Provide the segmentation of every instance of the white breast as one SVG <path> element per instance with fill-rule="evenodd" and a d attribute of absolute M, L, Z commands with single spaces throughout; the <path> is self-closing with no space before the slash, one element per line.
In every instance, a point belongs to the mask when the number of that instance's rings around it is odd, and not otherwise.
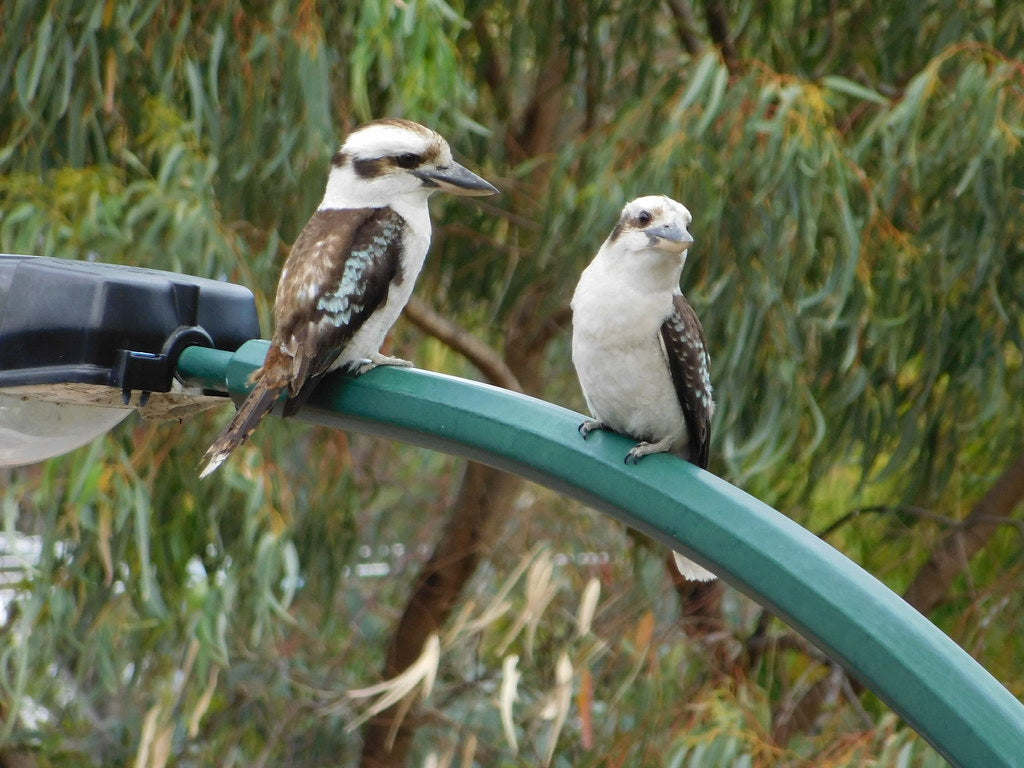
<path fill-rule="evenodd" d="M 686 436 L 685 421 L 669 371 L 660 334 L 661 325 L 672 310 L 672 288 L 639 290 L 598 258 L 582 274 L 572 301 L 573 317 L 572 357 L 585 398 L 593 416 L 615 430 L 639 440 L 656 441 L 673 435 L 675 444 L 683 446 Z"/>

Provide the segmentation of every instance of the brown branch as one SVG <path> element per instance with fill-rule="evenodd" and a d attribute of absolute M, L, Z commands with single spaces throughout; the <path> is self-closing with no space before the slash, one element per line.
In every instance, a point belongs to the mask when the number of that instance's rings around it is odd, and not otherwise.
<path fill-rule="evenodd" d="M 798 698 L 786 697 L 775 714 L 772 731 L 773 740 L 780 745 L 785 745 L 794 735 L 811 730 L 815 725 L 823 708 L 837 697 L 845 687 L 846 672 L 836 664 L 830 672 L 816 682 Z"/>
<path fill-rule="evenodd" d="M 0 768 L 35 768 L 38 764 L 35 758 L 31 752 L 14 750 L 13 749 L 0 752 Z"/>
<path fill-rule="evenodd" d="M 514 501 L 522 485 L 521 478 L 472 462 L 467 465 L 458 496 L 432 555 L 419 574 L 391 640 L 383 673 L 385 679 L 399 674 L 417 658 L 427 637 L 436 632 L 447 622 L 465 585 L 474 574 L 481 558 L 489 549 L 498 525 L 512 514 Z M 440 340 L 470 360 L 491 383 L 516 391 L 524 391 L 519 379 L 497 352 L 464 329 L 442 316 L 415 296 L 404 309 L 408 318 L 426 333 Z M 368 723 L 365 729 L 361 763 L 362 768 L 397 768 L 405 765 L 410 745 L 420 719 L 415 709 L 401 717 L 400 705 L 383 712 Z"/>
<path fill-rule="evenodd" d="M 506 355 L 510 366 L 513 370 L 520 371 L 519 379 L 528 391 L 536 391 L 539 387 L 539 373 L 548 344 L 571 322 L 571 309 L 564 305 L 551 313 L 543 312 L 544 304 L 550 290 L 548 284 L 538 281 L 523 292 L 510 314 L 506 347 Z"/>
<path fill-rule="evenodd" d="M 562 306 L 547 317 L 533 338 L 532 345 L 536 348 L 545 348 L 555 337 L 559 335 L 570 325 L 572 318 L 572 312 L 570 306 Z"/>
<path fill-rule="evenodd" d="M 823 664 L 831 663 L 830 659 L 820 650 L 801 635 L 792 630 L 781 633 L 761 636 L 752 636 L 744 642 L 744 651 L 751 657 L 762 657 L 766 652 L 793 651 L 801 654 L 813 661 Z"/>
<path fill-rule="evenodd" d="M 497 113 L 502 122 L 508 122 L 511 113 L 508 83 L 508 76 L 503 63 L 497 51 L 497 47 L 493 38 L 488 29 L 485 13 L 480 13 L 470 23 L 479 48 L 481 66 L 484 81 L 488 86 L 494 99 Z"/>
<path fill-rule="evenodd" d="M 1003 525 L 1017 523 L 1009 518 L 1024 498 L 1024 454 L 1021 454 L 1003 473 L 986 495 L 982 498 L 963 522 L 947 534 L 933 551 L 931 558 L 921 567 L 903 596 L 912 605 L 926 615 L 939 604 L 956 576 L 967 568 L 970 559 L 986 545 L 995 531 Z M 792 736 L 813 726 L 823 706 L 829 699 L 833 684 L 829 677 L 817 682 L 797 701 L 778 714 L 773 732 L 778 744 L 785 745 Z M 864 686 L 850 677 L 848 687 L 852 695 L 859 695 Z M 885 506 L 860 511 L 889 511 Z M 925 510 L 912 508 L 915 513 L 921 515 Z M 928 517 L 944 519 L 929 512 Z"/>
<path fill-rule="evenodd" d="M 31 751 L 22 749 L 12 743 L 6 743 L 0 750 L 0 768 L 35 768 L 38 764 L 36 757 Z M 10 717 L 10 706 L 5 702 L 0 702 L 0 726 L 5 725 Z M 9 624 L 3 628 L 8 630 Z"/>
<path fill-rule="evenodd" d="M 691 55 L 697 55 L 703 46 L 696 32 L 697 22 L 691 5 L 688 0 L 666 0 L 673 19 L 677 35 L 683 48 Z"/>
<path fill-rule="evenodd" d="M 513 226 L 531 232 L 538 233 L 542 231 L 542 226 L 536 219 L 513 212 L 487 202 L 477 202 L 476 204 L 484 214 L 491 218 L 503 219 Z M 482 235 L 477 231 L 465 226 L 452 223 L 443 226 L 444 230 L 458 233 L 463 236 L 468 236 L 472 233 L 476 234 L 478 240 L 483 240 L 487 242 L 493 247 L 500 247 L 492 238 Z M 510 185 L 516 183 L 511 180 Z"/>
<path fill-rule="evenodd" d="M 514 133 L 510 130 L 509 143 L 510 159 L 513 165 L 531 159 L 550 155 L 554 150 L 558 129 L 565 119 L 566 76 L 569 70 L 569 51 L 563 41 L 556 39 L 539 67 L 533 93 L 525 109 L 520 130 Z M 544 188 L 550 168 L 542 166 L 535 172 L 534 183 L 537 188 Z"/>
<path fill-rule="evenodd" d="M 945 526 L 959 526 L 959 521 L 954 518 L 936 513 L 921 507 L 909 506 L 871 505 L 850 510 L 816 534 L 820 538 L 826 539 L 848 523 L 863 515 L 872 514 L 910 516 L 939 523 Z"/>
<path fill-rule="evenodd" d="M 405 670 L 420 654 L 425 638 L 439 630 L 449 618 L 465 584 L 473 575 L 481 558 L 490 547 L 496 524 L 511 515 L 514 501 L 522 482 L 520 478 L 476 463 L 469 463 L 451 516 L 432 555 L 418 576 L 389 648 L 383 677 L 390 678 Z M 406 757 L 419 718 L 411 713 L 396 727 L 398 709 L 392 708 L 375 717 L 366 727 L 361 764 L 364 768 L 397 768 L 406 764 Z M 393 742 L 388 739 L 394 730 Z"/>
<path fill-rule="evenodd" d="M 488 551 L 501 522 L 512 515 L 514 503 L 524 480 L 477 463 L 469 463 L 451 514 L 432 555 L 417 578 L 389 647 L 383 677 L 396 676 L 418 657 L 426 638 L 444 625 L 482 557 Z M 567 46 L 556 34 L 538 69 L 534 92 L 528 102 L 518 130 L 510 124 L 505 135 L 512 164 L 551 154 L 564 117 L 567 89 L 564 79 L 569 67 Z M 489 380 L 510 389 L 531 391 L 545 350 L 534 347 L 524 359 L 503 361 L 495 352 L 474 337 L 415 300 L 405 310 L 411 321 L 469 358 Z M 420 716 L 414 709 L 398 722 L 398 710 L 392 707 L 369 722 L 365 728 L 361 764 L 364 768 L 403 767 Z M 546 186 L 551 164 L 546 162 L 530 179 L 534 195 L 524 195 L 524 200 L 535 201 Z M 473 26 L 485 48 L 489 41 L 483 20 Z M 505 348 L 511 350 L 517 329 L 514 316 L 510 323 Z M 501 76 L 493 51 L 488 76 L 492 78 Z M 530 328 L 537 327 L 538 317 L 528 318 Z M 491 87 L 500 90 L 500 83 L 492 82 Z"/>
<path fill-rule="evenodd" d="M 425 333 L 439 340 L 463 356 L 477 368 L 490 383 L 517 392 L 523 392 L 523 388 L 509 367 L 496 351 L 464 328 L 443 316 L 418 297 L 413 296 L 405 308 L 405 317 Z"/>
<path fill-rule="evenodd" d="M 921 612 L 927 614 L 942 600 L 954 578 L 967 568 L 969 562 L 988 542 L 995 531 L 1009 520 L 1015 509 L 1024 499 L 1024 452 L 1006 470 L 958 528 L 949 532 L 933 550 L 930 558 L 919 571 L 904 594 L 904 598 Z"/>
<path fill-rule="evenodd" d="M 467 467 L 449 519 L 430 558 L 418 576 L 389 646 L 383 677 L 390 678 L 407 668 L 418 656 L 427 637 L 436 632 L 447 622 L 465 585 L 473 575 L 481 559 L 490 548 L 501 522 L 512 515 L 515 500 L 523 483 L 521 478 L 472 462 Z M 409 318 L 421 328 L 466 356 L 491 382 L 522 392 L 523 374 L 518 375 L 489 347 L 414 298 L 405 308 Z M 382 713 L 368 723 L 365 729 L 361 768 L 397 768 L 404 766 L 419 717 L 415 709 L 400 720 L 400 709 L 396 707 Z M 535 350 L 528 362 L 538 365 L 544 357 Z M 521 369 L 532 382 L 537 376 L 530 369 Z"/>
<path fill-rule="evenodd" d="M 721 52 L 724 61 L 730 73 L 735 74 L 741 70 L 740 63 L 729 29 L 726 6 L 724 0 L 704 0 L 705 17 L 710 37 Z"/>

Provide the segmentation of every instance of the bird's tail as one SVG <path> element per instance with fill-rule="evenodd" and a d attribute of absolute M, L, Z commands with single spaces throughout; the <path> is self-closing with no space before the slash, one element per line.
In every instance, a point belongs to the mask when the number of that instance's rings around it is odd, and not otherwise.
<path fill-rule="evenodd" d="M 227 427 L 210 447 L 204 456 L 199 477 L 204 478 L 213 472 L 227 459 L 231 452 L 243 444 L 273 407 L 283 388 L 272 388 L 260 381 L 250 393 Z"/>
<path fill-rule="evenodd" d="M 716 579 L 716 575 L 691 560 L 686 558 L 677 552 L 673 552 L 675 564 L 680 574 L 687 580 L 706 582 Z"/>

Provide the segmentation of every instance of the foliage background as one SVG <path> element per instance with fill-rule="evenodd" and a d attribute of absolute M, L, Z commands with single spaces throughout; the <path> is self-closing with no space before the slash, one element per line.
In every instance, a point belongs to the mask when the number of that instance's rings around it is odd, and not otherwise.
<path fill-rule="evenodd" d="M 1018 695 L 1024 694 L 1020 583 L 1024 316 L 1024 9 L 1018 3 L 929 0 L 912 3 L 669 1 L 649 6 L 610 1 L 370 0 L 346 3 L 7 0 L 0 11 L 0 250 L 127 263 L 231 279 L 254 289 L 266 332 L 279 263 L 321 194 L 327 160 L 348 128 L 375 116 L 406 115 L 444 132 L 461 158 L 505 191 L 478 204 L 436 199 L 434 248 L 409 319 L 396 327 L 392 348 L 424 367 L 493 380 L 583 410 L 568 361 L 568 300 L 577 277 L 630 197 L 660 191 L 688 204 L 697 240 L 682 282 L 710 337 L 718 404 L 711 468 L 816 531 L 924 610 Z M 520 481 L 407 446 L 271 422 L 208 483 L 195 481 L 196 462 L 228 414 L 213 413 L 183 424 L 130 421 L 93 445 L 39 466 L 1 471 L 7 545 L 30 535 L 38 553 L 7 568 L 9 604 L 0 642 L 0 765 L 421 764 L 556 765 L 941 765 L 941 760 L 887 711 L 756 606 L 729 590 L 701 594 L 675 589 L 657 552 L 588 510 Z M 443 642 L 433 693 L 405 719 L 392 753 L 380 748 L 382 723 L 347 731 L 367 704 L 346 694 L 400 670 L 438 625 Z M 511 720 L 503 666 L 514 653 L 520 659 Z M 589 583 L 601 585 L 593 621 L 578 612 Z M 389 563 L 386 578 L 360 577 L 372 561 Z"/>

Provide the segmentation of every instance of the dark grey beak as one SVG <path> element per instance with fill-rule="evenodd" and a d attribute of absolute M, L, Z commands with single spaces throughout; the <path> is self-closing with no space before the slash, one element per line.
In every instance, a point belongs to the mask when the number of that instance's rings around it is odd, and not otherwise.
<path fill-rule="evenodd" d="M 499 193 L 498 189 L 460 164 L 453 161 L 449 166 L 441 167 L 434 169 L 426 169 L 412 170 L 411 173 L 421 179 L 425 186 L 437 188 L 442 191 L 457 195 L 468 196 L 485 196 Z"/>
<path fill-rule="evenodd" d="M 669 251 L 683 251 L 693 244 L 693 238 L 685 227 L 675 223 L 669 225 L 652 227 L 644 230 L 652 247 L 659 247 Z"/>

